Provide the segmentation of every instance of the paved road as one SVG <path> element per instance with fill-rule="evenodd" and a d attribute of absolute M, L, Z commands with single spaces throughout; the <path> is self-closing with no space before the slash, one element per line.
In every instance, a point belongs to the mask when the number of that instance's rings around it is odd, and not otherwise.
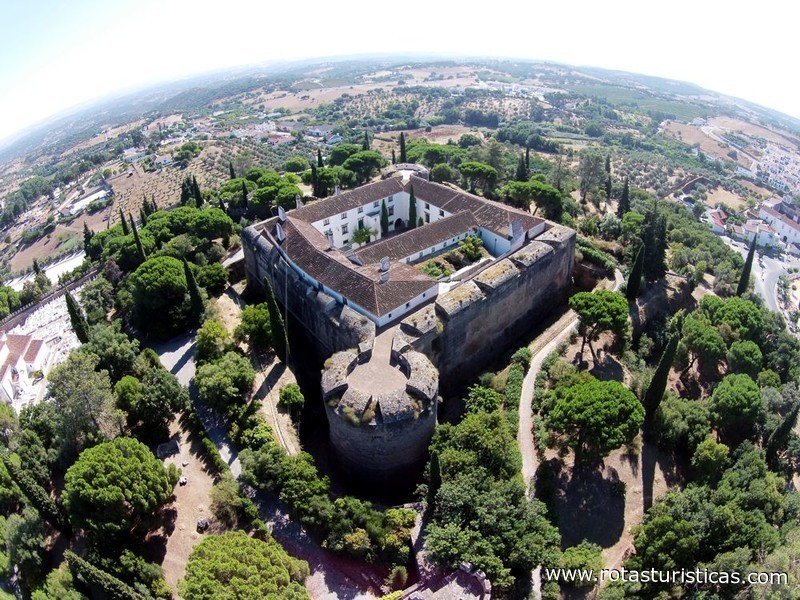
<path fill-rule="evenodd" d="M 757 252 L 752 269 L 752 277 L 755 283 L 755 291 L 764 298 L 766 306 L 772 311 L 782 312 L 778 301 L 778 292 L 777 287 L 780 276 L 786 274 L 790 267 L 800 267 L 800 258 L 784 254 L 784 260 L 778 260 Z M 726 236 L 720 236 L 723 241 L 746 259 L 749 246 L 733 240 Z"/>

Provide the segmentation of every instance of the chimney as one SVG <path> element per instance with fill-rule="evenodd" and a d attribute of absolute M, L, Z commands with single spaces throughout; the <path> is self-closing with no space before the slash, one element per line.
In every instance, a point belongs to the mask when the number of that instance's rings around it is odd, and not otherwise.
<path fill-rule="evenodd" d="M 295 198 L 296 208 L 299 209 L 299 208 L 303 207 L 303 203 L 299 195 L 296 195 Z"/>
<path fill-rule="evenodd" d="M 385 283 L 389 281 L 389 271 L 385 271 L 380 273 L 380 283 Z"/>
<path fill-rule="evenodd" d="M 390 267 L 390 260 L 388 256 L 380 259 L 380 271 L 383 272 L 388 272 L 388 271 Z"/>
<path fill-rule="evenodd" d="M 332 231 L 328 230 L 325 234 L 327 239 L 328 245 L 328 250 L 333 250 L 334 248 L 334 239 Z"/>
<path fill-rule="evenodd" d="M 335 196 L 339 196 L 340 194 L 340 187 L 341 186 L 337 185 L 335 187 Z"/>
<path fill-rule="evenodd" d="M 280 222 L 282 223 L 286 221 L 286 214 L 284 209 L 282 206 L 278 206 L 278 217 Z"/>

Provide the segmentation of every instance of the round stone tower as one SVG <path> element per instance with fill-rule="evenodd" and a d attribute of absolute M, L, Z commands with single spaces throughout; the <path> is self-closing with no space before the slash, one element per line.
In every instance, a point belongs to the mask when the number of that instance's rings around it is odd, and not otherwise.
<path fill-rule="evenodd" d="M 410 349 L 402 353 L 391 350 L 391 336 L 375 338 L 375 348 L 362 351 L 350 350 L 334 354 L 325 364 L 321 384 L 329 425 L 331 441 L 344 467 L 352 474 L 379 480 L 385 480 L 419 466 L 422 462 L 436 424 L 438 400 L 438 372 L 426 356 Z"/>

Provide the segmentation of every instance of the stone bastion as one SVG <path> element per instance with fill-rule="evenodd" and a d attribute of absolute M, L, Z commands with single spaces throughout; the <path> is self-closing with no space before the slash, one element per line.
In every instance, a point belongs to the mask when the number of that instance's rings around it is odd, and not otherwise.
<path fill-rule="evenodd" d="M 345 469 L 351 473 L 375 480 L 382 480 L 419 466 L 423 461 L 427 447 L 436 425 L 438 401 L 438 371 L 426 356 L 413 350 L 400 353 L 390 349 L 394 332 L 389 330 L 376 339 L 376 348 L 364 351 L 348 350 L 336 353 L 326 361 L 321 380 L 322 395 L 330 427 L 330 439 Z"/>

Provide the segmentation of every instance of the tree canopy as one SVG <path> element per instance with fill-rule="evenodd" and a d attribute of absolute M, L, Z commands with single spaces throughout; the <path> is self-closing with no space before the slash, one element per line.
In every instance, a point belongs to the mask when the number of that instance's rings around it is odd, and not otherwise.
<path fill-rule="evenodd" d="M 281 546 L 270 537 L 263 541 L 249 537 L 242 530 L 217 535 L 206 536 L 191 552 L 186 568 L 186 577 L 178 583 L 180 594 L 187 600 L 234 600 L 270 598 L 278 598 L 282 600 L 307 600 L 309 596 L 303 585 L 305 578 L 310 574 L 307 562 L 290 557 Z"/>
<path fill-rule="evenodd" d="M 584 345 L 588 344 L 594 361 L 596 362 L 596 356 L 591 342 L 596 340 L 602 331 L 611 331 L 618 335 L 623 335 L 628 321 L 628 304 L 624 296 L 616 292 L 602 290 L 593 292 L 581 292 L 571 297 L 569 301 L 570 308 L 577 312 L 580 320 L 579 328 L 583 339 L 582 353 Z"/>
<path fill-rule="evenodd" d="M 73 524 L 101 534 L 117 534 L 129 531 L 168 500 L 179 477 L 179 471 L 173 464 L 166 468 L 143 443 L 131 438 L 118 438 L 112 441 L 103 443 L 83 451 L 76 462 L 68 469 L 65 478 L 64 502 Z"/>

